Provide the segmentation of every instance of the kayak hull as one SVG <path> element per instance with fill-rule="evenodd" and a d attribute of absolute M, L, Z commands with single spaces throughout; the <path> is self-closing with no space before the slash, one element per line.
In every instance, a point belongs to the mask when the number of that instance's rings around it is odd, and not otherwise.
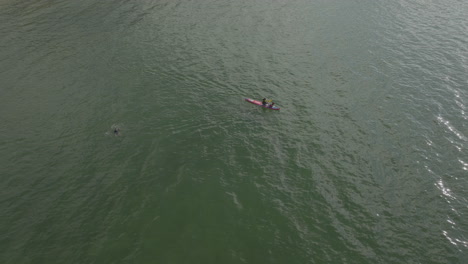
<path fill-rule="evenodd" d="M 245 102 L 246 101 L 253 104 L 266 108 L 273 110 L 280 110 L 280 108 L 275 106 L 271 107 L 270 107 L 267 105 L 263 105 L 261 101 L 256 100 L 248 98 L 245 98 Z"/>

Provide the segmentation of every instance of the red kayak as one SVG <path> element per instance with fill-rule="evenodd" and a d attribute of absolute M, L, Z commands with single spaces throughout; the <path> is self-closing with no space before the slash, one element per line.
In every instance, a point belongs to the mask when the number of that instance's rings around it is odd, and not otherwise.
<path fill-rule="evenodd" d="M 253 104 L 266 108 L 273 110 L 280 110 L 280 108 L 275 106 L 272 106 L 272 108 L 269 104 L 263 105 L 261 101 L 255 100 L 249 98 L 245 98 L 245 102 L 246 101 Z"/>

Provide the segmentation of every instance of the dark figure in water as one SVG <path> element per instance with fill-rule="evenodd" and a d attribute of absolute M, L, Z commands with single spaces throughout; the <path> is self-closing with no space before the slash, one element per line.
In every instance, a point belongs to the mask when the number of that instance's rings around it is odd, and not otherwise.
<path fill-rule="evenodd" d="M 116 135 L 116 136 L 120 135 L 120 129 L 118 128 L 114 128 L 114 135 Z"/>

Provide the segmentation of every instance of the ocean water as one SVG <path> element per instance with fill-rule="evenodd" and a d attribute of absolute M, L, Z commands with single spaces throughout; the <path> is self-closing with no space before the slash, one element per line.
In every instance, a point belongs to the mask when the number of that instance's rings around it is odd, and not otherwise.
<path fill-rule="evenodd" d="M 130 1 L 0 0 L 0 263 L 377 263 L 468 263 L 468 11 L 468 1 L 376 0 L 204 1 Z M 273 111 L 244 102 L 243 98 L 271 98 L 282 110 Z"/>

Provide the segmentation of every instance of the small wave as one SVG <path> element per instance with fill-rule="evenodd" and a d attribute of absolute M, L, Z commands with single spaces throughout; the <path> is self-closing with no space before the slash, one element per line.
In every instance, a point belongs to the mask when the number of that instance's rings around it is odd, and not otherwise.
<path fill-rule="evenodd" d="M 465 136 L 459 131 L 447 120 L 440 116 L 438 117 L 437 118 L 438 122 L 444 125 L 454 134 L 461 140 L 466 141 L 464 142 L 468 141 L 468 138 Z"/>
<path fill-rule="evenodd" d="M 441 190 L 444 196 L 451 199 L 452 200 L 456 200 L 456 199 L 451 190 L 445 186 L 445 185 L 441 178 L 436 184 L 435 184 L 438 189 Z M 449 202 L 450 204 L 450 201 L 446 201 Z"/>

